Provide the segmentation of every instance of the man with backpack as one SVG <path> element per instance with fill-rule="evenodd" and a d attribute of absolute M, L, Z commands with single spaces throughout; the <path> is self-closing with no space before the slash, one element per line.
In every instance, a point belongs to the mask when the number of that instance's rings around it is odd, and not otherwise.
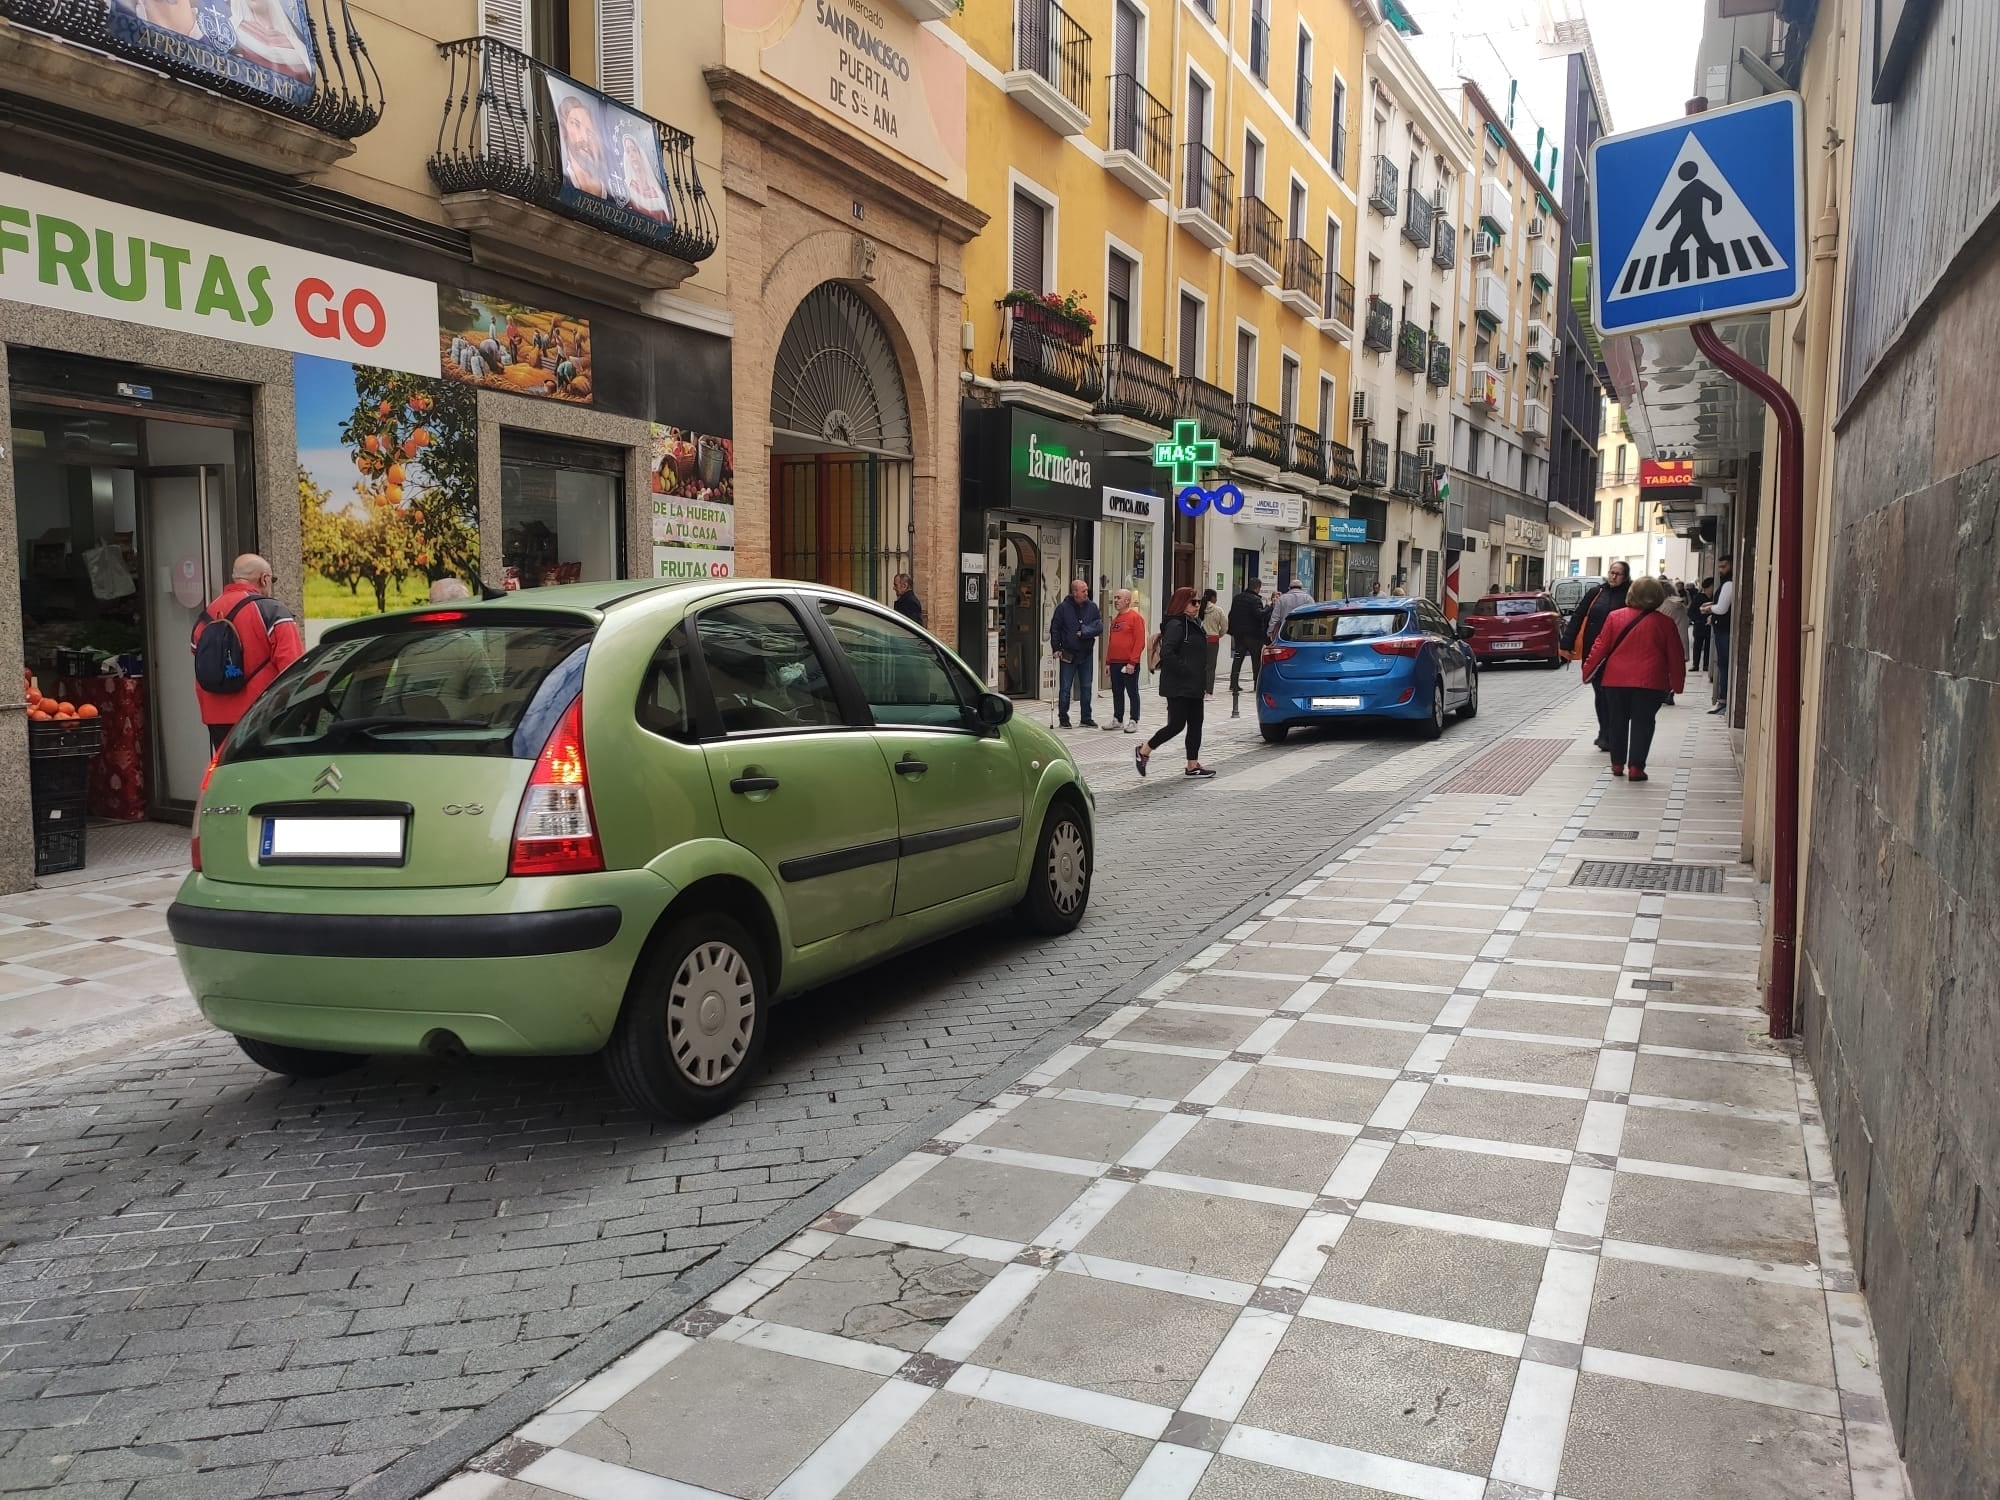
<path fill-rule="evenodd" d="M 191 639 L 198 702 L 214 748 L 219 749 L 229 732 L 261 693 L 305 651 L 301 629 L 293 612 L 267 593 L 275 585 L 271 565 L 259 555 L 246 554 L 235 559 L 231 583 L 210 603 L 196 624 Z"/>

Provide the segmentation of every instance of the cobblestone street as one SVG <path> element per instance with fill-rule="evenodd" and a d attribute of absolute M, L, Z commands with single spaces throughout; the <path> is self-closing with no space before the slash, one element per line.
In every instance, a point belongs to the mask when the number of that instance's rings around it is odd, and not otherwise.
<path fill-rule="evenodd" d="M 1070 939 L 1035 945 L 1004 928 L 983 929 L 802 1000 L 778 1013 L 765 1078 L 733 1113 L 692 1130 L 645 1123 L 614 1105 L 593 1059 L 537 1064 L 385 1062 L 333 1083 L 285 1085 L 256 1070 L 227 1039 L 198 1028 L 163 963 L 169 876 L 72 887 L 0 901 L 0 1033 L 36 1049 L 37 1074 L 0 1094 L 0 1490 L 111 1496 L 417 1495 L 779 1246 L 957 1118 L 1346 849 L 1355 837 L 1511 735 L 1568 735 L 1575 727 L 1573 674 L 1491 673 L 1482 714 L 1433 745 L 1367 730 L 1267 747 L 1217 700 L 1207 756 L 1223 773 L 1206 786 L 1132 776 L 1128 735 L 1074 733 L 1100 801 L 1099 881 L 1089 921 Z M 1309 974 L 1325 956 L 1298 949 L 1273 965 Z"/>

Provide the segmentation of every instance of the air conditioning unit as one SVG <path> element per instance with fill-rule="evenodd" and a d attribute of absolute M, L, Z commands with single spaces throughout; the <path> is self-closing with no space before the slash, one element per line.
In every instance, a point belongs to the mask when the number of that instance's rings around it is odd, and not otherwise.
<path fill-rule="evenodd" d="M 1528 222 L 1526 232 L 1529 239 L 1538 239 L 1544 236 L 1545 230 L 1545 220 L 1541 217 L 1531 217 Z"/>
<path fill-rule="evenodd" d="M 1485 230 L 1475 232 L 1472 240 L 1471 257 L 1475 260 L 1487 260 L 1493 256 L 1495 249 L 1494 237 Z"/>
<path fill-rule="evenodd" d="M 1373 394 L 1367 390 L 1358 390 L 1353 394 L 1351 408 L 1351 423 L 1357 425 L 1372 425 L 1375 420 L 1375 406 Z"/>
<path fill-rule="evenodd" d="M 1507 373 L 1511 366 L 1511 356 L 1506 350 L 1499 350 L 1494 352 L 1492 359 L 1492 363 L 1495 370 L 1500 373 Z"/>
<path fill-rule="evenodd" d="M 1426 421 L 1419 424 L 1418 433 L 1418 449 L 1433 449 L 1436 444 L 1436 424 Z"/>

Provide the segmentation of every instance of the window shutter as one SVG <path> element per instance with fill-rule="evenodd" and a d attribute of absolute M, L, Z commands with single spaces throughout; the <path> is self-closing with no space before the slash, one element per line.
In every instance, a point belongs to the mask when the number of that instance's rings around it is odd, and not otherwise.
<path fill-rule="evenodd" d="M 1201 306 L 1197 300 L 1183 293 L 1180 304 L 1180 323 L 1178 353 L 1178 374 L 1197 378 L 1202 374 L 1199 365 Z"/>
<path fill-rule="evenodd" d="M 478 20 L 480 33 L 524 52 L 528 50 L 527 23 L 528 0 L 479 0 Z"/>
<path fill-rule="evenodd" d="M 597 0 L 597 85 L 602 92 L 636 109 L 641 106 L 641 6 L 638 0 Z"/>
<path fill-rule="evenodd" d="M 1131 295 L 1132 262 L 1120 253 L 1112 252 L 1108 266 L 1108 295 L 1113 298 L 1129 302 Z"/>
<path fill-rule="evenodd" d="M 1256 347 L 1255 335 L 1239 328 L 1237 346 L 1235 398 L 1240 402 L 1255 401 L 1254 384 Z"/>
<path fill-rule="evenodd" d="M 1012 289 L 1036 291 L 1046 290 L 1044 271 L 1046 240 L 1046 209 L 1040 202 L 1019 191 L 1014 194 L 1012 218 Z"/>

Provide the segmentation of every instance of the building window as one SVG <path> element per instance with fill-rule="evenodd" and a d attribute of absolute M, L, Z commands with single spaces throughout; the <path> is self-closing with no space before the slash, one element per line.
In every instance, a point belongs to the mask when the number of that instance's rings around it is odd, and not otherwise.
<path fill-rule="evenodd" d="M 1624 524 L 1625 508 L 1623 499 L 1616 499 L 1614 503 L 1614 522 L 1613 529 L 1615 534 L 1622 534 L 1625 529 Z"/>
<path fill-rule="evenodd" d="M 1626 481 L 1627 474 L 1627 466 L 1629 449 L 1621 443 L 1617 449 L 1616 482 L 1622 484 Z"/>
<path fill-rule="evenodd" d="M 1256 352 L 1256 334 L 1249 329 L 1238 328 L 1235 396 L 1238 401 L 1246 402 L 1255 401 Z"/>
<path fill-rule="evenodd" d="M 1291 184 L 1287 231 L 1289 237 L 1296 239 L 1303 238 L 1308 208 L 1307 203 L 1307 191 L 1305 185 L 1294 179 Z"/>
<path fill-rule="evenodd" d="M 1333 81 L 1331 103 L 1332 131 L 1329 149 L 1329 161 L 1335 177 L 1344 180 L 1347 169 L 1347 88 L 1343 80 L 1337 77 Z"/>
<path fill-rule="evenodd" d="M 1300 364 L 1296 358 L 1287 355 L 1282 358 L 1281 374 L 1280 417 L 1287 424 L 1297 422 L 1298 415 Z"/>
<path fill-rule="evenodd" d="M 1018 188 L 1013 194 L 1011 223 L 1012 289 L 1040 291 L 1049 289 L 1046 273 L 1048 254 L 1047 240 L 1049 213 L 1045 204 Z"/>
<path fill-rule="evenodd" d="M 501 523 L 503 568 L 510 585 L 526 588 L 563 583 L 611 581 L 621 577 L 623 493 L 627 451 L 504 429 L 501 436 Z"/>
<path fill-rule="evenodd" d="M 1107 270 L 1106 316 L 1104 323 L 1104 342 L 1116 345 L 1130 345 L 1133 341 L 1131 335 L 1131 309 L 1135 264 L 1130 258 L 1113 249 L 1108 255 Z"/>
<path fill-rule="evenodd" d="M 1242 187 L 1244 195 L 1261 198 L 1263 181 L 1265 151 L 1264 142 L 1254 134 L 1246 131 L 1243 156 Z"/>
<path fill-rule="evenodd" d="M 1326 222 L 1324 245 L 1324 269 L 1331 274 L 1338 274 L 1340 269 L 1341 229 L 1338 220 L 1329 216 Z M 1328 316 L 1332 316 L 1333 309 L 1329 306 L 1326 310 Z"/>
<path fill-rule="evenodd" d="M 1201 345 L 1203 305 L 1198 298 L 1184 291 L 1180 295 L 1179 312 L 1179 333 L 1177 353 L 1177 374 L 1186 377 L 1200 378 L 1202 374 Z"/>
<path fill-rule="evenodd" d="M 526 24 L 527 50 L 535 59 L 563 72 L 571 72 L 570 0 L 534 0 L 527 8 Z"/>
<path fill-rule="evenodd" d="M 1250 69 L 1259 82 L 1268 82 L 1270 42 L 1269 0 L 1252 0 L 1250 40 Z"/>
<path fill-rule="evenodd" d="M 1337 383 L 1334 377 L 1322 374 L 1320 381 L 1318 409 L 1317 415 L 1318 429 L 1329 443 L 1336 438 Z"/>
<path fill-rule="evenodd" d="M 1309 135 L 1311 127 L 1312 60 L 1313 46 L 1311 34 L 1301 25 L 1298 35 L 1297 63 L 1295 85 L 1294 117 L 1299 129 Z"/>

